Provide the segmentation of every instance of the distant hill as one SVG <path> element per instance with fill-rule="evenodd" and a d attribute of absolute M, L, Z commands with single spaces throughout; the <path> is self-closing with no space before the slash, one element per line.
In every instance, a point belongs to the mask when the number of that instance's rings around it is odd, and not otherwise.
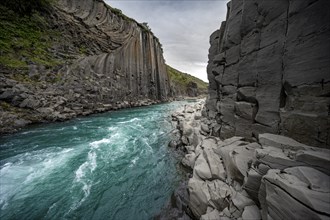
<path fill-rule="evenodd" d="M 207 83 L 200 79 L 189 74 L 185 73 L 182 72 L 168 65 L 167 66 L 167 71 L 169 75 L 171 83 L 171 89 L 173 96 L 186 96 L 195 97 L 201 95 L 206 95 L 207 93 L 208 83 Z"/>

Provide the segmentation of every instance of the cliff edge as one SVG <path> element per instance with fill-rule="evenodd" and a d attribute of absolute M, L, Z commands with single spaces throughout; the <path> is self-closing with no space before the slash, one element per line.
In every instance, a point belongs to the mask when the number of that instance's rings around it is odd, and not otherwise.
<path fill-rule="evenodd" d="M 0 5 L 1 15 L 0 92 L 0 117 L 1 125 L 0 133 L 10 132 L 33 122 L 65 120 L 80 115 L 86 115 L 96 112 L 143 105 L 166 101 L 170 98 L 170 83 L 160 42 L 147 27 L 122 14 L 120 10 L 112 8 L 102 1 L 96 0 L 65 0 L 51 1 L 43 0 L 41 5 L 35 8 L 28 2 L 24 3 L 21 8 L 26 9 L 24 4 L 33 8 L 28 10 L 14 10 L 14 5 L 9 1 L 2 1 Z"/>
<path fill-rule="evenodd" d="M 228 5 L 227 20 L 221 23 L 220 29 L 214 32 L 210 37 L 209 62 L 207 69 L 209 82 L 209 97 L 206 104 L 206 113 L 210 120 L 209 124 L 213 135 L 223 138 L 228 138 L 236 135 L 252 139 L 265 132 L 288 136 L 307 144 L 320 147 L 330 147 L 330 141 L 330 73 L 330 9 L 330 2 L 325 0 L 308 0 L 304 1 L 296 0 L 267 1 L 247 0 L 232 0 Z"/>

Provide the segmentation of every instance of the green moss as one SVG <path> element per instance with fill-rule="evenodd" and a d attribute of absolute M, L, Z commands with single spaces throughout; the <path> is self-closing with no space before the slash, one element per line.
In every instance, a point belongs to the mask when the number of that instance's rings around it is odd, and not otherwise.
<path fill-rule="evenodd" d="M 169 75 L 171 81 L 180 86 L 186 88 L 189 83 L 191 82 L 195 82 L 197 85 L 199 90 L 203 92 L 206 92 L 208 87 L 208 83 L 205 82 L 189 74 L 181 72 L 167 65 L 167 71 Z"/>
<path fill-rule="evenodd" d="M 30 78 L 27 73 L 18 73 L 11 75 L 11 79 L 13 79 L 19 82 L 27 83 L 32 84 L 36 83 L 38 79 L 34 78 Z"/>
<path fill-rule="evenodd" d="M 22 15 L 15 12 L 0 4 L 0 65 L 2 65 L 11 68 L 27 68 L 27 64 L 32 63 L 43 65 L 47 67 L 51 67 L 60 64 L 59 60 L 56 60 L 49 51 L 55 38 L 59 37 L 59 33 L 50 29 L 47 22 L 44 17 L 40 15 L 40 13 L 36 11 L 28 15 Z"/>
<path fill-rule="evenodd" d="M 82 46 L 79 47 L 79 50 L 80 54 L 84 55 L 88 54 L 87 48 L 86 47 L 82 45 Z"/>
<path fill-rule="evenodd" d="M 19 60 L 16 58 L 8 56 L 0 56 L 0 64 L 2 64 L 10 68 L 18 68 L 20 69 L 27 68 L 27 63 L 23 61 Z"/>

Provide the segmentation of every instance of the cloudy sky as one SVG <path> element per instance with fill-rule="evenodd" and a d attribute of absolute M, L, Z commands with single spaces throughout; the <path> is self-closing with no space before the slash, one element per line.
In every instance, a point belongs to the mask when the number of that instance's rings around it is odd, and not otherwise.
<path fill-rule="evenodd" d="M 104 0 L 111 6 L 120 9 L 126 15 L 141 23 L 147 22 L 155 35 L 159 38 L 163 46 L 166 63 L 179 70 L 193 75 L 205 81 L 208 81 L 206 72 L 207 58 L 209 46 L 209 37 L 214 31 L 220 27 L 221 21 L 225 20 L 227 0 Z"/>

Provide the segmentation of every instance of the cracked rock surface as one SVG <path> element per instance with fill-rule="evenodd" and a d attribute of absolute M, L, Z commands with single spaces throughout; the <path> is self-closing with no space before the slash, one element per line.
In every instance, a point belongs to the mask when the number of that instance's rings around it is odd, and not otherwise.
<path fill-rule="evenodd" d="M 233 0 L 228 3 L 227 20 L 221 23 L 221 27 L 210 36 L 209 60 L 207 70 L 209 82 L 209 95 L 206 105 L 206 113 L 209 119 L 213 120 L 209 128 L 217 137 L 226 138 L 234 136 L 240 136 L 252 139 L 265 132 L 284 135 L 298 140 L 304 144 L 326 148 L 330 147 L 330 121 L 329 117 L 330 101 L 329 93 L 330 89 L 330 13 L 330 2 L 326 0 L 290 0 L 270 1 L 248 0 Z"/>
<path fill-rule="evenodd" d="M 7 73 L 4 68 L 0 67 L 0 133 L 12 132 L 27 124 L 46 121 L 61 121 L 81 115 L 87 115 L 92 113 L 153 104 L 169 100 L 171 95 L 169 78 L 166 67 L 162 49 L 158 39 L 144 26 L 120 13 L 106 4 L 101 0 L 59 0 L 52 3 L 50 13 L 44 18 L 49 20 L 49 25 L 60 33 L 60 39 L 52 49 L 56 57 L 64 62 L 53 68 L 47 68 L 31 64 L 29 72 L 25 75 L 29 78 L 35 77 L 37 81 L 29 82 L 14 80 L 12 71 Z"/>
<path fill-rule="evenodd" d="M 221 139 L 204 132 L 202 125 L 211 123 L 209 119 L 194 116 L 202 114 L 202 103 L 198 103 L 193 108 L 188 106 L 181 112 L 177 112 L 172 115 L 173 122 L 177 124 L 179 139 L 188 141 L 175 148 L 185 153 L 181 162 L 185 167 L 189 167 L 189 180 L 186 188 L 187 200 L 187 206 L 183 213 L 177 215 L 190 219 L 217 220 L 230 219 L 269 220 L 292 219 L 330 219 L 330 178 L 329 174 L 330 156 L 330 150 L 306 145 L 288 137 L 266 133 L 259 134 L 257 141 L 252 141 L 247 138 L 235 136 L 227 139 Z M 166 217 L 162 219 L 171 219 Z"/>

